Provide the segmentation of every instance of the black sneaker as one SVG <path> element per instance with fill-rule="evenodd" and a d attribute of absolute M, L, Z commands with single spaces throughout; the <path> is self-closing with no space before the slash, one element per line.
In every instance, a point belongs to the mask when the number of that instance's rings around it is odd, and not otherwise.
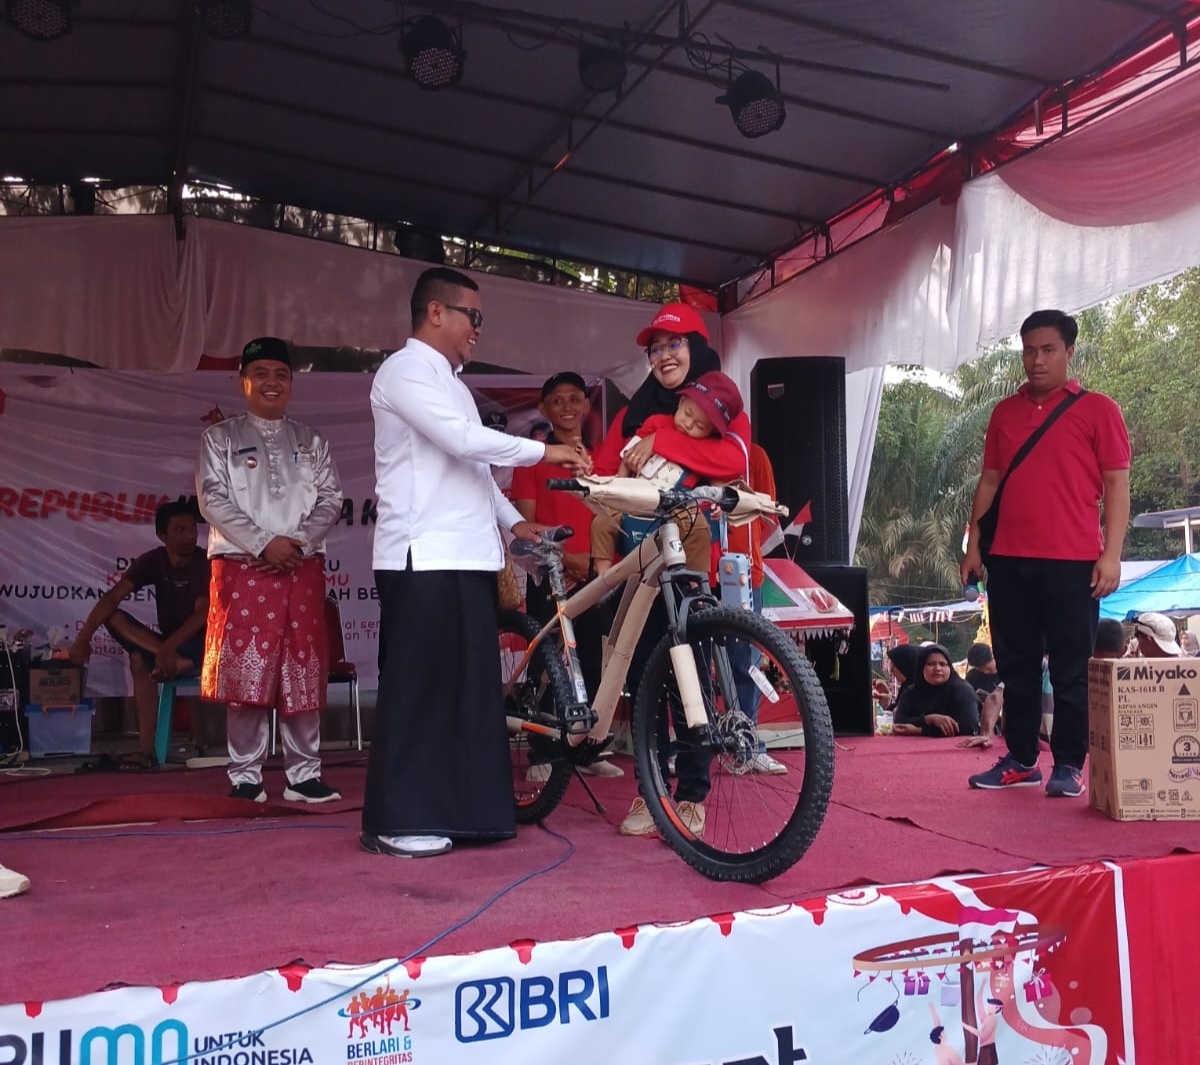
<path fill-rule="evenodd" d="M 232 787 L 228 797 L 262 803 L 267 802 L 267 794 L 261 783 L 242 783 Z"/>
<path fill-rule="evenodd" d="M 326 785 L 319 777 L 309 779 L 296 784 L 289 785 L 283 793 L 283 798 L 288 801 L 315 804 L 341 800 L 341 794 Z"/>
<path fill-rule="evenodd" d="M 1066 765 L 1055 765 L 1046 787 L 1046 793 L 1048 797 L 1076 797 L 1082 795 L 1086 789 L 1081 770 L 1075 767 Z"/>

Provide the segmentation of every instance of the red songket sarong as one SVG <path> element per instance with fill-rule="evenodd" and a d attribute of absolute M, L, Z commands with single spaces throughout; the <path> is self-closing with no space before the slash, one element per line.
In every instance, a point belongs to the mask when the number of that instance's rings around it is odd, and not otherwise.
<path fill-rule="evenodd" d="M 204 699 L 277 709 L 283 715 L 321 710 L 326 703 L 329 662 L 328 642 L 324 617 L 324 557 L 307 557 L 299 567 L 287 574 L 266 573 L 242 557 L 218 557 L 211 560 L 210 604 L 201 686 Z"/>

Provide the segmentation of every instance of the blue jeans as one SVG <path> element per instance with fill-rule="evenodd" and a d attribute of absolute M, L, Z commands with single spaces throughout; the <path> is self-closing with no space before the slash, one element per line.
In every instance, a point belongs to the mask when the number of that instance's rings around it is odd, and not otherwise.
<path fill-rule="evenodd" d="M 742 641 L 736 641 L 730 646 L 728 654 L 731 666 L 735 674 L 735 686 L 740 709 L 757 725 L 759 705 L 762 697 L 760 690 L 749 675 L 750 666 L 758 663 L 751 660 L 754 652 L 753 645 Z M 761 613 L 763 605 L 762 587 L 752 588 L 752 603 L 755 613 Z M 763 754 L 766 750 L 766 744 L 761 738 L 758 742 L 758 751 Z"/>

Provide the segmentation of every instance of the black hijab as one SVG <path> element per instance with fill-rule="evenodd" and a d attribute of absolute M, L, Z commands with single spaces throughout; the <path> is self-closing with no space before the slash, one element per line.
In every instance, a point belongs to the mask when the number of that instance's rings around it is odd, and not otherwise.
<path fill-rule="evenodd" d="M 626 439 L 633 437 L 649 417 L 656 414 L 674 415 L 679 401 L 677 389 L 666 389 L 660 383 L 651 371 L 645 380 L 630 399 L 621 427 L 622 436 Z M 704 373 L 721 370 L 720 356 L 697 331 L 685 334 L 688 342 L 690 361 L 688 372 L 680 387 L 695 380 Z"/>
<path fill-rule="evenodd" d="M 912 687 L 908 697 L 908 707 L 913 714 L 925 716 L 939 714 L 955 717 L 955 700 L 965 698 L 956 688 L 964 688 L 971 703 L 978 701 L 974 691 L 955 671 L 950 654 L 941 644 L 930 644 L 917 649 Z M 946 683 L 939 685 L 931 685 L 924 678 L 924 667 L 932 654 L 942 655 L 950 666 L 950 676 Z"/>
<path fill-rule="evenodd" d="M 918 649 L 909 644 L 898 644 L 887 651 L 887 656 L 896 668 L 904 677 L 903 686 L 909 686 L 914 682 L 916 675 L 916 665 L 918 657 Z"/>

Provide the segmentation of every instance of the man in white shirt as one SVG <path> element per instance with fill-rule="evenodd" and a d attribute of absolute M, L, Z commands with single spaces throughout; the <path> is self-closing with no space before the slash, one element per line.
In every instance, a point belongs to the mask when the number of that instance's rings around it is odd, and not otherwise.
<path fill-rule="evenodd" d="M 370 396 L 374 419 L 378 509 L 373 558 L 381 615 L 378 707 L 365 787 L 361 844 L 369 852 L 405 857 L 429 856 L 448 852 L 454 839 L 497 840 L 515 836 L 513 787 L 501 695 L 496 613 L 497 575 L 504 560 L 499 524 L 521 539 L 534 540 L 546 526 L 524 520 L 495 484 L 489 466 L 531 466 L 544 459 L 585 473 L 591 465 L 583 449 L 520 438 L 484 427 L 471 394 L 457 376 L 470 360 L 484 320 L 477 284 L 463 273 L 440 267 L 423 272 L 411 297 L 413 336 L 378 369 Z"/>

